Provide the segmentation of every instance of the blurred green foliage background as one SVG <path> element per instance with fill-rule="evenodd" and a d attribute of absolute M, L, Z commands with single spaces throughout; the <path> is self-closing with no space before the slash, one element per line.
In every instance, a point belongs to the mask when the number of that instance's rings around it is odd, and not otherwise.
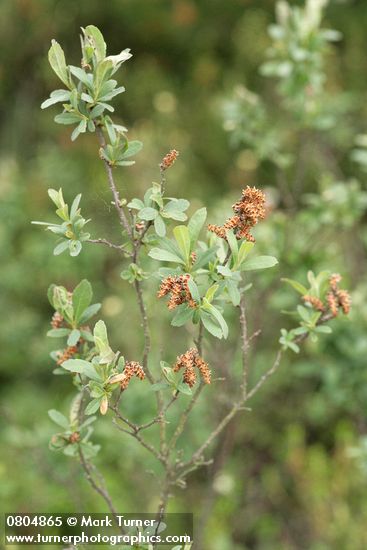
<path fill-rule="evenodd" d="M 51 454 L 47 446 L 53 427 L 46 414 L 49 408 L 67 409 L 72 396 L 68 382 L 52 375 L 51 344 L 45 337 L 51 314 L 45 292 L 51 281 L 72 288 L 83 278 L 90 279 L 116 348 L 128 356 L 140 351 L 139 317 L 127 282 L 120 279 L 122 263 L 111 250 L 86 245 L 78 259 L 52 256 L 54 238 L 29 224 L 31 220 L 54 219 L 46 188 L 62 188 L 68 202 L 81 190 L 84 215 L 93 219 L 89 227 L 93 237 L 120 237 L 94 135 L 85 135 L 71 145 L 69 128 L 54 125 L 52 112 L 38 108 L 57 83 L 46 58 L 51 37 L 62 43 L 69 62 L 78 65 L 80 58 L 78 35 L 80 26 L 95 24 L 102 30 L 111 54 L 130 46 L 134 57 L 123 66 L 120 78 L 127 91 L 114 102 L 117 116 L 129 129 L 129 137 L 145 142 L 134 167 L 121 170 L 117 177 L 123 197 L 137 196 L 159 176 L 158 162 L 171 147 L 180 150 L 180 158 L 167 176 L 172 195 L 191 199 L 193 208 L 207 205 L 212 221 L 222 220 L 245 184 L 256 185 L 267 191 L 272 209 L 256 233 L 259 250 L 279 258 L 279 267 L 254 276 L 254 289 L 249 293 L 251 330 L 263 329 L 253 348 L 252 376 L 255 381 L 271 361 L 279 336 L 279 328 L 293 325 L 279 310 L 292 308 L 297 298 L 279 280 L 285 276 L 305 281 L 307 270 L 328 269 L 342 273 L 346 287 L 352 291 L 353 309 L 350 318 L 335 321 L 333 334 L 315 343 L 307 342 L 300 356 L 289 355 L 278 373 L 251 404 L 252 410 L 236 418 L 215 450 L 214 466 L 194 473 L 186 490 L 178 491 L 171 510 L 193 511 L 203 547 L 215 550 L 266 549 L 363 549 L 367 546 L 366 446 L 367 354 L 366 214 L 365 165 L 352 159 L 356 136 L 367 131 L 365 34 L 367 11 L 363 0 L 331 2 L 326 11 L 325 26 L 339 30 L 344 37 L 329 49 L 326 59 L 326 103 L 335 118 L 326 130 L 305 127 L 290 111 L 283 111 L 273 80 L 258 74 L 270 41 L 266 28 L 274 19 L 274 2 L 267 0 L 170 0 L 125 0 L 64 2 L 57 0 L 2 0 L 0 7 L 0 144 L 0 276 L 2 324 L 0 335 L 1 416 L 0 495 L 7 511 L 103 511 L 103 503 L 91 492 L 76 463 L 61 455 Z M 95 439 L 105 448 L 97 460 L 121 511 L 152 510 L 156 505 L 157 485 L 148 456 L 104 421 L 99 423 Z M 229 366 L 238 362 L 236 332 L 227 343 L 207 341 L 205 353 L 215 372 L 227 380 L 212 385 L 190 424 L 190 431 L 181 445 L 186 449 L 195 448 L 223 406 L 223 387 L 232 390 Z M 285 168 L 259 152 L 246 134 L 254 119 L 235 100 L 240 85 L 261 96 L 271 121 L 254 127 L 261 144 L 268 138 L 270 150 L 280 142 L 295 161 Z M 153 330 L 157 347 L 168 345 L 168 359 L 174 359 L 182 340 L 154 296 L 158 281 L 149 281 L 148 305 L 154 317 Z M 139 386 L 127 401 L 128 413 L 138 421 L 148 418 L 150 404 Z M 233 108 L 236 122 L 242 113 L 245 127 L 233 134 Z"/>

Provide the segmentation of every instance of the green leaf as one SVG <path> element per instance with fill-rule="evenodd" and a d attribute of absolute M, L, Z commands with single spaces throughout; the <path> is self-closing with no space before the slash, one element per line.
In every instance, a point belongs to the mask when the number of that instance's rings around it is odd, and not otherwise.
<path fill-rule="evenodd" d="M 78 342 L 80 338 L 80 331 L 76 329 L 72 330 L 68 338 L 67 343 L 68 346 L 75 346 Z"/>
<path fill-rule="evenodd" d="M 179 248 L 187 265 L 189 261 L 191 247 L 190 240 L 190 236 L 189 231 L 187 226 L 180 225 L 182 226 L 177 226 L 173 229 L 173 233 Z"/>
<path fill-rule="evenodd" d="M 164 237 L 166 234 L 166 227 L 164 222 L 161 216 L 159 215 L 158 214 L 154 221 L 154 227 L 155 231 L 159 237 Z"/>
<path fill-rule="evenodd" d="M 288 342 L 287 343 L 287 347 L 288 347 L 294 351 L 295 353 L 299 353 L 300 349 L 298 345 L 295 343 L 291 341 L 290 341 Z"/>
<path fill-rule="evenodd" d="M 93 46 L 95 50 L 95 54 L 97 62 L 98 62 L 104 59 L 106 55 L 106 44 L 103 36 L 100 30 L 96 26 L 92 25 L 88 25 L 83 31 L 86 38 L 90 41 Z"/>
<path fill-rule="evenodd" d="M 195 271 L 202 268 L 208 264 L 215 257 L 217 249 L 217 247 L 212 247 L 202 252 L 198 253 L 197 258 L 194 264 L 193 265 L 193 270 Z"/>
<path fill-rule="evenodd" d="M 306 322 L 309 322 L 311 317 L 312 312 L 304 307 L 305 306 L 298 305 L 297 308 L 297 310 L 302 320 Z"/>
<path fill-rule="evenodd" d="M 56 410 L 52 409 L 48 411 L 48 414 L 51 419 L 54 422 L 61 427 L 66 430 L 69 430 L 69 422 L 67 418 L 61 413 Z"/>
<path fill-rule="evenodd" d="M 109 345 L 106 326 L 104 322 L 101 320 L 96 323 L 93 333 L 95 343 L 101 357 L 100 359 L 100 363 L 108 364 L 114 360 L 115 356 L 114 352 L 112 350 Z"/>
<path fill-rule="evenodd" d="M 70 112 L 66 112 L 58 115 L 56 115 L 54 119 L 56 123 L 67 125 L 78 123 L 81 121 L 81 116 Z"/>
<path fill-rule="evenodd" d="M 210 303 L 212 302 L 215 295 L 219 287 L 219 285 L 218 284 L 214 284 L 208 289 L 205 296 L 206 300 Z"/>
<path fill-rule="evenodd" d="M 116 55 L 111 55 L 106 58 L 112 62 L 114 67 L 113 74 L 118 70 L 122 63 L 124 63 L 124 62 L 132 57 L 132 55 L 129 48 L 126 48 L 123 50 L 118 54 Z"/>
<path fill-rule="evenodd" d="M 82 68 L 71 65 L 69 67 L 70 72 L 75 76 L 84 84 L 89 88 L 91 88 L 93 82 L 92 77 L 92 75 L 85 72 Z"/>
<path fill-rule="evenodd" d="M 222 331 L 217 324 L 213 322 L 209 314 L 202 310 L 201 315 L 201 320 L 203 324 L 207 331 L 217 338 L 222 339 L 223 335 Z"/>
<path fill-rule="evenodd" d="M 163 217 L 165 217 L 180 221 L 184 221 L 188 218 L 184 212 L 189 206 L 189 201 L 182 199 L 171 199 L 164 207 L 161 213 Z"/>
<path fill-rule="evenodd" d="M 315 331 L 322 333 L 324 333 L 328 334 L 332 333 L 332 331 L 331 327 L 323 325 L 321 326 L 317 326 L 315 327 Z"/>
<path fill-rule="evenodd" d="M 317 287 L 315 275 L 314 275 L 313 271 L 309 270 L 307 273 L 307 278 L 311 286 L 316 288 Z"/>
<path fill-rule="evenodd" d="M 161 212 L 161 214 L 163 217 L 172 219 L 178 221 L 186 221 L 187 217 L 185 213 L 184 214 L 181 210 L 175 209 L 170 209 L 168 212 L 165 207 Z"/>
<path fill-rule="evenodd" d="M 74 316 L 76 323 L 78 323 L 83 313 L 87 308 L 90 304 L 92 299 L 93 294 L 91 285 L 88 280 L 84 279 L 76 287 L 73 292 L 72 298 L 72 302 L 74 310 Z"/>
<path fill-rule="evenodd" d="M 192 216 L 189 221 L 187 226 L 189 231 L 191 244 L 191 248 L 194 248 L 199 236 L 200 232 L 203 227 L 206 220 L 207 214 L 207 209 L 204 207 L 197 210 Z"/>
<path fill-rule="evenodd" d="M 216 320 L 220 326 L 222 332 L 225 339 L 228 337 L 228 326 L 224 318 L 218 309 L 211 304 L 204 297 L 203 301 L 204 305 L 203 308 L 211 314 Z"/>
<path fill-rule="evenodd" d="M 64 337 L 70 334 L 70 329 L 64 328 L 59 328 L 57 329 L 52 329 L 47 332 L 47 336 L 50 337 L 55 338 Z"/>
<path fill-rule="evenodd" d="M 83 403 L 83 390 L 76 395 L 72 401 L 69 412 L 69 419 L 70 425 L 74 427 L 79 425 L 79 421 L 82 403 Z"/>
<path fill-rule="evenodd" d="M 274 266 L 279 263 L 276 258 L 272 256 L 258 256 L 254 258 L 246 261 L 242 264 L 241 269 L 243 271 L 249 271 L 269 268 Z"/>
<path fill-rule="evenodd" d="M 101 398 L 97 398 L 90 401 L 85 410 L 85 415 L 89 415 L 93 414 L 99 409 Z"/>
<path fill-rule="evenodd" d="M 139 141 L 135 140 L 128 142 L 128 147 L 126 151 L 123 154 L 122 158 L 125 159 L 135 155 L 143 148 L 143 143 Z"/>
<path fill-rule="evenodd" d="M 178 384 L 177 389 L 179 392 L 188 395 L 192 395 L 192 391 L 190 387 L 187 384 L 182 382 Z"/>
<path fill-rule="evenodd" d="M 139 211 L 138 216 L 140 219 L 148 221 L 153 220 L 158 216 L 158 211 L 155 209 L 151 207 L 144 207 Z"/>
<path fill-rule="evenodd" d="M 105 324 L 103 320 L 99 320 L 95 325 L 93 333 L 94 337 L 98 342 L 98 345 L 96 341 L 97 346 L 99 351 L 102 351 L 105 347 L 109 346 L 109 343 L 107 333 L 107 329 Z"/>
<path fill-rule="evenodd" d="M 62 363 L 62 368 L 68 371 L 82 374 L 95 381 L 101 382 L 101 378 L 96 371 L 94 367 L 90 362 L 80 359 L 70 359 Z"/>
<path fill-rule="evenodd" d="M 111 62 L 107 60 L 104 60 L 99 62 L 95 72 L 94 89 L 97 96 L 100 96 L 100 90 L 105 83 L 106 85 L 106 80 L 112 75 L 113 66 Z M 113 112 L 113 107 L 112 110 Z"/>
<path fill-rule="evenodd" d="M 165 361 L 161 361 L 160 364 L 162 372 L 164 376 L 169 383 L 175 383 L 176 379 L 176 376 L 171 367 Z"/>
<path fill-rule="evenodd" d="M 52 68 L 56 74 L 65 85 L 70 89 L 70 81 L 64 53 L 61 47 L 56 40 L 51 40 L 51 46 L 49 50 L 48 55 L 49 62 Z"/>
<path fill-rule="evenodd" d="M 234 267 L 236 268 L 240 266 L 245 260 L 250 251 L 252 250 L 254 246 L 253 242 L 244 241 L 241 245 L 238 253 L 237 262 Z"/>
<path fill-rule="evenodd" d="M 193 278 L 190 275 L 190 277 L 188 280 L 188 286 L 191 294 L 193 298 L 196 303 L 200 304 L 201 300 L 201 298 L 199 290 Z"/>
<path fill-rule="evenodd" d="M 144 208 L 144 202 L 137 198 L 133 198 L 128 204 L 128 208 L 140 210 Z"/>
<path fill-rule="evenodd" d="M 87 121 L 84 119 L 83 119 L 73 131 L 71 135 L 71 141 L 75 141 L 79 135 L 80 133 L 84 133 L 86 130 L 87 125 Z"/>
<path fill-rule="evenodd" d="M 152 258 L 157 260 L 164 261 L 173 262 L 182 264 L 186 263 L 178 256 L 171 252 L 158 248 L 152 248 L 148 255 Z"/>
<path fill-rule="evenodd" d="M 101 303 L 95 303 L 97 304 L 93 304 L 86 308 L 82 314 L 79 319 L 79 323 L 82 325 L 86 322 L 92 317 L 99 311 L 101 307 Z"/>
<path fill-rule="evenodd" d="M 228 264 L 224 266 L 223 265 L 219 265 L 217 268 L 217 272 L 223 276 L 224 277 L 232 277 L 233 273 L 229 267 Z"/>
<path fill-rule="evenodd" d="M 226 286 L 228 293 L 228 294 L 232 303 L 235 307 L 239 305 L 240 304 L 241 296 L 239 290 L 235 281 L 229 280 L 226 282 Z"/>
<path fill-rule="evenodd" d="M 187 322 L 191 320 L 194 314 L 194 310 L 186 305 L 187 304 L 183 304 L 178 307 L 174 316 L 171 322 L 171 325 L 174 326 L 178 327 L 182 326 Z"/>
<path fill-rule="evenodd" d="M 78 240 L 70 240 L 69 243 L 69 250 L 70 256 L 76 257 L 75 256 L 79 255 L 80 252 L 82 248 L 82 245 L 80 241 Z"/>
<path fill-rule="evenodd" d="M 56 246 L 53 251 L 54 256 L 59 255 L 69 248 L 69 240 L 64 240 Z"/>
<path fill-rule="evenodd" d="M 292 286 L 294 289 L 302 295 L 306 295 L 308 292 L 307 288 L 305 286 L 298 282 L 298 281 L 287 278 L 282 278 L 281 280 Z"/>
<path fill-rule="evenodd" d="M 77 215 L 80 201 L 82 196 L 83 195 L 79 194 L 74 198 L 70 211 L 70 219 L 73 220 L 76 215 Z"/>
<path fill-rule="evenodd" d="M 226 232 L 227 239 L 232 255 L 235 264 L 236 264 L 238 256 L 238 243 L 236 238 L 232 230 L 230 230 Z"/>
<path fill-rule="evenodd" d="M 45 109 L 57 103 L 69 101 L 70 96 L 70 92 L 66 90 L 54 90 L 50 95 L 50 97 L 41 104 L 41 109 Z"/>

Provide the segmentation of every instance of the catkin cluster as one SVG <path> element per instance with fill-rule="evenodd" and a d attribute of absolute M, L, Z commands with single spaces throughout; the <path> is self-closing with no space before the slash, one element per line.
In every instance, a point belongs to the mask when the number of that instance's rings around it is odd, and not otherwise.
<path fill-rule="evenodd" d="M 202 358 L 199 354 L 197 348 L 191 348 L 183 354 L 177 357 L 177 359 L 173 369 L 174 372 L 178 372 L 179 370 L 184 369 L 183 378 L 183 382 L 187 384 L 190 388 L 194 386 L 196 382 L 197 378 L 195 368 L 197 368 L 200 373 L 202 379 L 206 384 L 210 384 L 211 380 L 211 372 L 208 365 Z"/>
<path fill-rule="evenodd" d="M 265 207 L 265 194 L 260 190 L 254 187 L 247 186 L 242 192 L 242 196 L 240 200 L 235 203 L 232 207 L 234 215 L 225 222 L 223 226 L 219 226 L 214 224 L 208 224 L 208 230 L 214 233 L 221 238 L 226 239 L 226 232 L 232 229 L 234 232 L 238 240 L 245 239 L 248 241 L 254 242 L 255 240 L 253 236 L 250 232 L 253 227 L 257 224 L 259 220 L 264 219 L 266 214 Z"/>
<path fill-rule="evenodd" d="M 333 317 L 337 317 L 340 307 L 345 315 L 350 312 L 351 303 L 351 299 L 348 291 L 339 288 L 339 284 L 342 279 L 341 274 L 336 273 L 329 276 L 329 286 L 325 298 L 325 303 L 319 298 L 309 295 L 305 295 L 301 298 L 308 303 L 316 310 L 325 313 L 330 313 Z"/>
<path fill-rule="evenodd" d="M 51 326 L 53 329 L 57 329 L 62 327 L 64 322 L 64 318 L 63 317 L 59 312 L 55 311 L 51 320 Z"/>
<path fill-rule="evenodd" d="M 74 346 L 67 346 L 64 350 L 60 351 L 57 352 L 57 365 L 61 365 L 66 361 L 72 358 L 78 352 L 78 348 L 75 344 Z"/>
<path fill-rule="evenodd" d="M 190 291 L 188 283 L 190 279 L 190 275 L 186 274 L 185 275 L 175 276 L 169 276 L 162 281 L 158 292 L 156 297 L 160 298 L 170 294 L 170 299 L 169 299 L 167 307 L 171 310 L 184 303 L 186 303 L 192 308 L 196 308 L 197 304 L 193 298 Z"/>
<path fill-rule="evenodd" d="M 160 169 L 163 171 L 171 167 L 174 163 L 179 155 L 179 152 L 174 149 L 165 155 L 160 164 Z"/>
<path fill-rule="evenodd" d="M 62 365 L 66 361 L 73 358 L 80 350 L 80 346 L 84 343 L 84 338 L 80 338 L 76 344 L 71 346 L 68 346 L 62 350 L 60 350 L 56 353 L 57 357 L 56 361 L 57 365 Z M 63 316 L 57 310 L 53 315 L 50 323 L 53 330 L 66 327 L 67 325 Z M 90 333 L 90 329 L 88 326 L 84 326 L 80 328 Z"/>
<path fill-rule="evenodd" d="M 122 373 L 114 375 L 109 380 L 109 384 L 119 383 L 121 390 L 126 390 L 132 378 L 135 376 L 141 380 L 144 380 L 145 374 L 142 366 L 138 362 L 134 361 L 129 361 L 125 363 L 125 367 Z"/>

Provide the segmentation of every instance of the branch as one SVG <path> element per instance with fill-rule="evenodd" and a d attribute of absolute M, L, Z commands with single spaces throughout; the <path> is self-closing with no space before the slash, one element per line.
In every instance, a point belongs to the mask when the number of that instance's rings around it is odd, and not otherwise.
<path fill-rule="evenodd" d="M 248 362 L 249 343 L 248 334 L 246 314 L 246 309 L 244 296 L 241 296 L 241 300 L 239 305 L 240 309 L 240 316 L 241 338 L 242 362 L 243 373 L 242 388 L 243 399 L 245 399 L 247 394 L 248 372 L 249 367 Z"/>
<path fill-rule="evenodd" d="M 249 391 L 245 397 L 245 401 L 243 402 L 246 402 L 257 393 L 257 392 L 270 376 L 274 374 L 278 367 L 280 363 L 282 356 L 282 350 L 278 350 L 276 357 L 270 369 L 264 373 L 260 379 L 253 388 Z"/>
<path fill-rule="evenodd" d="M 104 480 L 101 474 L 98 471 L 98 476 L 100 480 L 100 485 L 95 480 L 93 474 L 93 469 L 97 471 L 95 467 L 90 464 L 86 459 L 82 450 L 81 446 L 79 444 L 78 448 L 78 452 L 80 460 L 81 465 L 85 473 L 87 479 L 89 483 L 96 492 L 104 499 L 107 504 L 109 509 L 114 516 L 117 516 L 117 512 L 114 506 L 111 498 L 105 486 Z"/>
<path fill-rule="evenodd" d="M 98 238 L 100 239 L 88 239 L 87 242 L 95 244 L 102 244 L 114 249 L 116 249 L 127 256 L 131 256 L 132 254 L 126 250 L 124 250 L 124 245 L 117 245 L 103 238 Z"/>
<path fill-rule="evenodd" d="M 126 216 L 120 201 L 119 192 L 116 187 L 111 166 L 104 158 L 103 160 L 107 175 L 110 188 L 113 195 L 114 201 L 114 205 L 118 214 L 120 221 L 120 223 L 127 233 L 133 242 L 133 233 Z M 101 127 L 98 125 L 96 129 L 100 144 L 103 149 L 106 147 L 106 142 Z"/>
<path fill-rule="evenodd" d="M 169 443 L 167 451 L 169 454 L 173 448 L 174 448 L 176 444 L 178 439 L 182 433 L 184 429 L 190 414 L 199 397 L 200 394 L 205 384 L 201 380 L 195 392 L 188 405 L 181 415 L 178 425 Z"/>
<path fill-rule="evenodd" d="M 142 364 L 145 374 L 146 372 L 147 377 L 151 384 L 155 384 L 155 380 L 150 370 L 148 364 L 148 360 L 149 354 L 151 347 L 151 340 L 147 313 L 145 305 L 141 286 L 140 281 L 136 280 L 135 279 L 134 284 L 136 292 L 142 321 L 142 325 L 144 334 L 144 346 Z M 134 253 L 134 263 L 137 263 L 137 255 L 138 254 Z"/>
<path fill-rule="evenodd" d="M 244 404 L 256 394 L 263 385 L 276 371 L 280 364 L 283 353 L 283 349 L 279 349 L 276 355 L 272 366 L 262 375 L 260 379 L 248 393 L 242 394 L 241 398 L 235 402 L 230 410 L 217 426 L 210 434 L 204 443 L 196 450 L 189 461 L 179 464 L 180 471 L 184 470 L 192 465 L 199 467 L 203 459 L 203 453 L 212 442 L 223 430 L 237 413 L 238 411 L 243 410 Z M 244 325 L 242 325 L 242 339 L 243 343 L 242 347 L 247 356 L 248 347 L 247 334 L 247 329 L 244 330 Z M 317 324 L 319 325 L 325 323 L 334 317 L 330 314 L 324 314 L 319 320 Z M 295 339 L 295 343 L 300 343 L 308 338 L 308 332 L 300 335 Z M 244 366 L 247 368 L 247 357 L 245 357 L 243 361 Z M 242 317 L 242 322 L 245 320 Z"/>
<path fill-rule="evenodd" d="M 115 413 L 115 417 L 113 420 L 114 425 L 121 431 L 128 434 L 133 437 L 147 450 L 152 454 L 164 465 L 166 465 L 166 459 L 149 443 L 144 440 L 139 433 L 139 427 L 135 425 L 123 417 L 117 409 L 113 409 Z M 132 431 L 128 430 L 124 428 L 118 424 L 117 420 L 119 420 L 125 423 L 130 427 L 131 427 Z"/>

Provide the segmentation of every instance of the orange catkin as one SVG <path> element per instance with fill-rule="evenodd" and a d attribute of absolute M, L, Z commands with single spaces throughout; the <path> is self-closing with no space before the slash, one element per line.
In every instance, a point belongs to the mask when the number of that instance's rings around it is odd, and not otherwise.
<path fill-rule="evenodd" d="M 235 215 L 230 218 L 221 226 L 213 224 L 208 224 L 208 230 L 215 233 L 219 237 L 225 239 L 226 237 L 226 232 L 232 228 L 238 240 L 243 239 L 252 242 L 256 241 L 250 231 L 258 222 L 260 220 L 265 218 L 265 194 L 260 190 L 255 187 L 247 186 L 242 192 L 241 199 L 235 203 L 232 207 Z"/>
<path fill-rule="evenodd" d="M 70 359 L 76 354 L 78 350 L 77 346 L 69 346 L 61 352 L 58 352 L 57 366 L 58 365 L 60 365 L 66 361 Z"/>
<path fill-rule="evenodd" d="M 130 361 L 126 363 L 125 367 L 121 376 L 120 385 L 121 389 L 124 390 L 127 388 L 133 376 L 135 376 L 142 380 L 146 377 L 142 366 L 138 362 L 134 361 Z"/>
<path fill-rule="evenodd" d="M 56 311 L 53 315 L 53 316 L 51 320 L 51 325 L 53 329 L 57 329 L 62 327 L 64 319 L 62 315 L 58 312 Z"/>
<path fill-rule="evenodd" d="M 160 164 L 160 167 L 162 171 L 167 169 L 171 167 L 177 159 L 179 155 L 178 151 L 174 149 L 173 148 L 170 152 L 165 155 Z"/>
<path fill-rule="evenodd" d="M 186 275 L 174 276 L 169 276 L 162 281 L 158 292 L 156 297 L 160 298 L 170 294 L 170 299 L 169 299 L 167 307 L 171 310 L 184 303 L 186 303 L 192 308 L 196 308 L 197 305 L 192 296 L 188 284 L 191 275 L 185 274 Z"/>
<path fill-rule="evenodd" d="M 351 299 L 349 293 L 345 290 L 339 289 L 338 284 L 342 279 L 341 274 L 335 273 L 330 276 L 329 281 L 329 290 L 327 294 L 327 302 L 330 313 L 335 317 L 337 316 L 340 308 L 341 308 L 344 314 L 348 314 L 350 312 L 351 304 Z"/>
<path fill-rule="evenodd" d="M 183 376 L 183 380 L 190 388 L 194 386 L 196 382 L 197 378 L 196 376 L 195 367 L 197 368 L 204 383 L 210 384 L 211 380 L 211 372 L 208 365 L 202 358 L 199 354 L 197 348 L 191 348 L 183 354 L 177 357 L 177 359 L 173 369 L 174 372 L 177 372 L 182 369 L 184 370 Z"/>
<path fill-rule="evenodd" d="M 324 311 L 325 308 L 323 302 L 318 298 L 314 296 L 308 295 L 304 295 L 303 297 L 302 295 L 302 300 L 311 304 L 314 309 L 318 311 Z"/>

